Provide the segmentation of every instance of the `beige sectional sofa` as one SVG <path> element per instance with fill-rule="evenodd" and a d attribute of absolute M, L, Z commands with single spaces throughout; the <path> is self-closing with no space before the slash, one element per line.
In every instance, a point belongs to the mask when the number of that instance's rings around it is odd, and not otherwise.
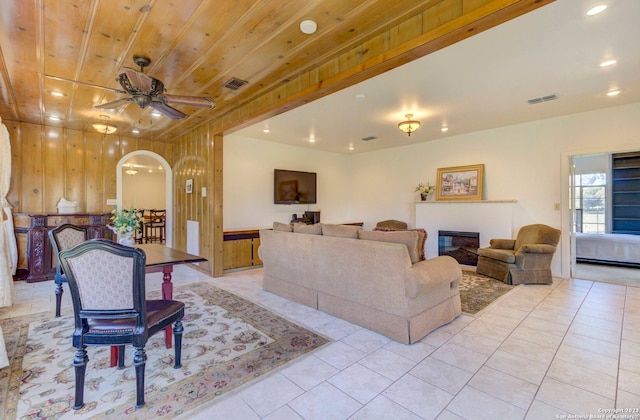
<path fill-rule="evenodd" d="M 458 287 L 462 275 L 460 266 L 452 257 L 444 256 L 418 261 L 418 233 L 414 231 L 392 232 L 363 231 L 360 227 L 324 224 L 320 227 L 299 228 L 309 233 L 268 230 L 260 230 L 261 245 L 258 253 L 264 265 L 263 289 L 373 330 L 400 342 L 409 344 L 418 341 L 433 330 L 451 321 L 462 312 Z"/>

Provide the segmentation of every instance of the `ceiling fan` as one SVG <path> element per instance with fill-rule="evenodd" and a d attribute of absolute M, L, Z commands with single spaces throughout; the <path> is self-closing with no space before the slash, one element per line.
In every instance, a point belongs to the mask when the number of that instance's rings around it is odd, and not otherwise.
<path fill-rule="evenodd" d="M 200 108 L 214 109 L 216 104 L 210 97 L 187 96 L 166 94 L 163 82 L 142 72 L 152 61 L 144 55 L 133 55 L 133 61 L 140 67 L 140 71 L 131 68 L 125 67 L 123 72 L 118 75 L 116 79 L 124 90 L 116 89 L 90 83 L 73 80 L 45 74 L 45 77 L 57 80 L 67 81 L 99 88 L 131 96 L 95 106 L 99 109 L 112 109 L 133 102 L 143 109 L 149 106 L 175 120 L 186 119 L 187 115 L 170 105 L 181 105 Z"/>

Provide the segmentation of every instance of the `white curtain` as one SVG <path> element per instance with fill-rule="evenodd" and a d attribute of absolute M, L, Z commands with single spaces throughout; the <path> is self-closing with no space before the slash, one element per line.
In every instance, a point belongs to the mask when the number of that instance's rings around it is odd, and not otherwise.
<path fill-rule="evenodd" d="M 6 198 L 10 186 L 11 168 L 11 148 L 8 131 L 0 117 L 0 204 L 2 207 L 2 216 L 0 220 L 0 307 L 9 306 L 13 305 L 13 276 L 16 270 L 18 257 L 12 217 L 11 207 Z M 8 366 L 8 361 L 4 340 L 0 327 L 0 367 Z"/>

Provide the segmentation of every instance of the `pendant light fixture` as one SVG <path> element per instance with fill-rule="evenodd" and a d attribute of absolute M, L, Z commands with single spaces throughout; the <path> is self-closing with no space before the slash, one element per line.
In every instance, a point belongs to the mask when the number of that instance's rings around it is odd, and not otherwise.
<path fill-rule="evenodd" d="M 414 132 L 419 129 L 419 128 L 421 124 L 420 122 L 416 120 L 412 120 L 413 116 L 413 114 L 407 114 L 404 116 L 408 119 L 398 124 L 398 128 L 403 132 L 408 134 L 409 137 L 413 131 Z"/>

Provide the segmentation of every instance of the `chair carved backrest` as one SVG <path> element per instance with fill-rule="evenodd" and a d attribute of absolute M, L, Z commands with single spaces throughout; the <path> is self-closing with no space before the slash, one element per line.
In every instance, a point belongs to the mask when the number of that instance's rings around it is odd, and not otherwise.
<path fill-rule="evenodd" d="M 146 256 L 142 250 L 125 246 L 104 239 L 93 239 L 74 247 L 60 252 L 60 261 L 66 273 L 72 297 L 76 322 L 76 329 L 74 333 L 74 340 L 81 340 L 81 335 L 88 327 L 88 319 L 108 319 L 135 318 L 134 344 L 137 336 L 141 343 L 146 342 L 146 331 L 145 327 L 146 313 L 145 286 L 145 272 Z"/>
<path fill-rule="evenodd" d="M 530 225 L 524 226 L 519 230 L 515 243 L 514 250 L 518 250 L 523 244 L 546 244 L 554 246 L 557 246 L 561 235 L 561 231 L 552 227 L 542 224 L 534 224 Z"/>
<path fill-rule="evenodd" d="M 159 210 L 153 209 L 151 210 L 150 211 L 150 218 L 151 222 L 156 223 L 161 223 L 165 222 L 166 210 Z"/>
<path fill-rule="evenodd" d="M 49 237 L 53 252 L 57 262 L 56 267 L 56 280 L 59 281 L 59 277 L 61 274 L 58 256 L 59 252 L 73 247 L 89 239 L 88 230 L 83 227 L 70 224 L 63 224 L 49 231 Z"/>

